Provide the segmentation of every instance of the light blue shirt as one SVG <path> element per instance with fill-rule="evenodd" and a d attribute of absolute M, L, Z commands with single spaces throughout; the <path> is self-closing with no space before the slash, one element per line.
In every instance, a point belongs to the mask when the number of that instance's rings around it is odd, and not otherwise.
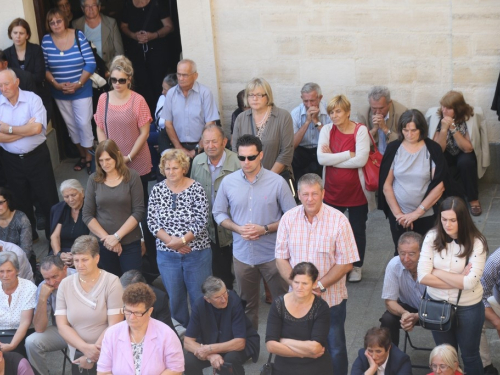
<path fill-rule="evenodd" d="M 384 154 L 387 147 L 387 137 L 383 130 L 379 128 L 377 134 L 378 132 L 378 150 L 382 155 Z M 389 119 L 389 114 L 388 112 L 384 119 L 385 122 L 387 123 Z"/>
<path fill-rule="evenodd" d="M 236 171 L 223 179 L 216 197 L 213 209 L 213 216 L 219 226 L 225 219 L 230 219 L 239 226 L 247 224 L 266 225 L 279 221 L 284 213 L 297 205 L 286 182 L 281 176 L 261 167 L 261 169 L 252 183 L 247 180 L 242 170 Z M 233 256 L 241 262 L 250 265 L 256 265 L 272 261 L 275 257 L 276 232 L 265 235 L 254 241 L 245 240 L 237 233 L 233 231 Z"/>
<path fill-rule="evenodd" d="M 211 162 L 207 155 L 207 158 L 208 164 L 211 174 L 211 197 L 212 205 L 214 204 L 215 198 L 215 182 L 219 175 L 226 159 L 226 152 L 224 151 L 221 158 L 218 163 L 218 164 L 214 166 Z"/>
<path fill-rule="evenodd" d="M 189 92 L 186 98 L 178 84 L 167 92 L 165 102 L 161 116 L 164 120 L 172 122 L 178 138 L 181 143 L 188 142 L 198 142 L 201 138 L 202 132 L 206 123 L 219 120 L 219 116 L 217 104 L 209 88 L 195 81 L 193 88 Z"/>
<path fill-rule="evenodd" d="M 315 128 L 314 123 L 310 123 L 302 140 L 298 145 L 307 148 L 316 148 L 318 144 L 318 140 L 320 132 Z M 293 122 L 294 134 L 297 133 L 302 126 L 305 122 L 307 117 L 307 109 L 303 103 L 291 111 L 291 115 Z M 324 125 L 330 123 L 331 121 L 327 113 L 326 108 L 323 102 L 320 102 L 320 113 L 318 117 L 319 121 Z"/>
<path fill-rule="evenodd" d="M 95 28 L 93 28 L 89 27 L 85 22 L 85 28 L 84 33 L 87 39 L 92 42 L 96 49 L 98 55 L 102 58 L 102 40 L 101 27 L 102 23 L 98 23 L 100 24 Z"/>
<path fill-rule="evenodd" d="M 35 118 L 35 122 L 42 124 L 42 131 L 38 134 L 22 138 L 13 142 L 7 143 L 0 143 L 1 147 L 8 152 L 15 154 L 24 154 L 32 151 L 46 140 L 46 132 L 47 124 L 45 107 L 43 106 L 41 98 L 32 92 L 19 89 L 19 95 L 17 103 L 13 106 L 4 96 L 0 95 L 0 120 L 14 127 L 26 125 L 31 118 Z"/>

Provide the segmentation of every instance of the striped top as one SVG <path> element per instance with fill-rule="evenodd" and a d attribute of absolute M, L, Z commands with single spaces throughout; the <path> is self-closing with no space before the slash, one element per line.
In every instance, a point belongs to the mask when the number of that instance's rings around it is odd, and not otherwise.
<path fill-rule="evenodd" d="M 50 34 L 45 35 L 42 40 L 41 46 L 43 51 L 45 61 L 46 69 L 51 72 L 56 82 L 61 83 L 65 82 L 76 83 L 81 79 L 83 69 L 92 74 L 96 68 L 96 63 L 90 46 L 84 34 L 78 30 L 78 34 L 81 50 L 81 54 L 75 39 L 73 44 L 68 50 L 64 51 L 59 50 Z M 92 97 L 92 83 L 89 78 L 82 88 L 78 89 L 74 94 L 67 95 L 51 86 L 51 91 L 52 95 L 55 99 L 66 100 L 73 100 Z M 72 32 L 73 29 L 68 29 Z"/>

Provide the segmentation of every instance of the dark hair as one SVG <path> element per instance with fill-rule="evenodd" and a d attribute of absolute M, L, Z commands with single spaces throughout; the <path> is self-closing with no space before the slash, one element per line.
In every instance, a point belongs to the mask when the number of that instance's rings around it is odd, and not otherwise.
<path fill-rule="evenodd" d="M 364 348 L 366 349 L 370 346 L 374 346 L 383 347 L 386 351 L 390 348 L 391 342 L 390 330 L 386 327 L 374 327 L 369 329 L 365 335 L 364 340 Z"/>
<path fill-rule="evenodd" d="M 261 140 L 257 137 L 253 135 L 249 134 L 245 134 L 238 138 L 236 145 L 236 150 L 239 151 L 239 147 L 244 146 L 242 147 L 248 146 L 252 146 L 252 145 L 256 146 L 258 152 L 260 153 L 262 150 L 262 144 Z"/>
<path fill-rule="evenodd" d="M 50 33 L 51 33 L 50 22 L 56 15 L 60 17 L 63 21 L 66 29 L 69 28 L 69 21 L 65 15 L 64 15 L 63 11 L 56 7 L 50 9 L 47 14 L 46 17 L 46 30 Z"/>
<path fill-rule="evenodd" d="M 177 85 L 178 83 L 177 76 L 175 73 L 171 73 L 171 74 L 166 75 L 163 81 L 164 82 L 168 84 L 171 88 Z"/>
<path fill-rule="evenodd" d="M 439 252 L 444 249 L 447 251 L 447 244 L 450 238 L 444 229 L 441 220 L 441 214 L 443 211 L 452 210 L 456 213 L 458 228 L 457 240 L 458 244 L 463 246 L 464 250 L 457 256 L 461 258 L 472 256 L 474 244 L 476 238 L 480 240 L 483 244 L 483 251 L 489 252 L 486 238 L 477 228 L 473 222 L 466 204 L 460 197 L 448 197 L 443 201 L 439 207 L 435 228 L 436 232 L 436 237 L 434 241 L 434 250 Z"/>
<path fill-rule="evenodd" d="M 40 263 L 40 269 L 48 271 L 53 266 L 54 266 L 60 270 L 63 270 L 65 266 L 64 262 L 61 260 L 59 256 L 54 255 L 50 255 L 43 258 Z"/>
<path fill-rule="evenodd" d="M 3 50 L 1 48 L 0 51 L 0 62 L 3 62 L 8 61 L 6 56 Z"/>
<path fill-rule="evenodd" d="M 98 183 L 104 183 L 106 178 L 106 174 L 102 168 L 99 162 L 100 157 L 103 152 L 107 152 L 110 156 L 116 163 L 115 168 L 120 176 L 123 177 L 123 182 L 128 182 L 130 179 L 130 172 L 128 168 L 124 162 L 119 149 L 116 143 L 111 139 L 107 139 L 107 140 L 100 142 L 95 151 L 96 169 L 94 181 Z"/>
<path fill-rule="evenodd" d="M 407 109 L 401 116 L 398 125 L 398 137 L 399 141 L 403 141 L 404 139 L 403 133 L 403 129 L 405 129 L 407 124 L 412 122 L 415 123 L 416 128 L 420 131 L 419 137 L 419 141 L 424 140 L 428 135 L 428 125 L 423 114 L 419 110 L 415 109 Z"/>
<path fill-rule="evenodd" d="M 147 310 L 148 309 L 151 308 L 156 300 L 156 296 L 152 289 L 147 284 L 140 282 L 129 285 L 126 287 L 123 293 L 122 299 L 124 304 L 129 305 L 137 305 L 143 302 Z"/>
<path fill-rule="evenodd" d="M 146 281 L 144 277 L 140 271 L 135 269 L 134 269 L 127 271 L 120 277 L 120 281 L 122 285 L 123 289 L 130 285 L 139 282 L 146 283 Z"/>
<path fill-rule="evenodd" d="M 459 124 L 468 121 L 474 114 L 473 107 L 467 104 L 462 93 L 457 91 L 451 90 L 443 96 L 440 102 L 441 106 L 448 108 L 453 109 L 455 117 L 454 119 L 455 123 Z M 441 118 L 443 117 L 442 110 L 443 109 L 439 108 L 438 113 Z"/>
<path fill-rule="evenodd" d="M 289 277 L 290 280 L 294 280 L 295 276 L 300 275 L 305 275 L 310 277 L 313 283 L 318 279 L 319 272 L 315 265 L 313 263 L 307 262 L 302 262 L 295 265 L 295 266 L 292 270 Z"/>
<path fill-rule="evenodd" d="M 239 91 L 236 97 L 237 99 L 237 104 L 239 109 L 243 111 L 244 111 L 245 106 L 244 103 L 245 94 L 245 90 L 241 90 L 240 93 Z"/>
<path fill-rule="evenodd" d="M 27 35 L 27 40 L 29 40 L 31 36 L 31 30 L 29 25 L 27 21 L 22 18 L 15 18 L 10 24 L 8 28 L 8 35 L 9 39 L 12 39 L 11 35 L 13 28 L 19 26 L 23 27 L 26 31 Z"/>
<path fill-rule="evenodd" d="M 13 211 L 14 210 L 13 201 L 13 196 L 11 192 L 11 191 L 4 187 L 0 187 L 0 196 L 3 196 L 6 201 L 7 207 L 8 205 L 9 210 Z"/>

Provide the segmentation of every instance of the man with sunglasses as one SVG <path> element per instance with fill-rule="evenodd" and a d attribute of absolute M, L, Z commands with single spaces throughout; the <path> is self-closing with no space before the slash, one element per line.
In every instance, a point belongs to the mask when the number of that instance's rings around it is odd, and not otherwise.
<path fill-rule="evenodd" d="M 296 206 L 295 202 L 288 184 L 281 176 L 263 168 L 261 162 L 263 157 L 262 144 L 258 137 L 247 134 L 242 136 L 237 140 L 236 148 L 242 169 L 224 178 L 218 190 L 213 209 L 213 214 L 217 223 L 233 232 L 233 250 L 235 275 L 241 290 L 241 298 L 247 302 L 246 313 L 254 328 L 258 328 L 259 286 L 261 275 L 269 286 L 273 299 L 287 292 L 288 284 L 281 277 L 276 266 L 274 250 L 279 221 L 284 213 Z"/>

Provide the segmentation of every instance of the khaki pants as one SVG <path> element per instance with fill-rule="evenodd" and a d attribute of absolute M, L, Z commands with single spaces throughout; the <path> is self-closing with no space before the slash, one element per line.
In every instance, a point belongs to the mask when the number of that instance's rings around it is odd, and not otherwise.
<path fill-rule="evenodd" d="M 482 362 L 484 368 L 492 363 L 491 358 L 489 346 L 486 336 L 486 329 L 494 329 L 495 327 L 487 320 L 485 320 L 482 331 L 480 346 L 480 353 Z M 496 315 L 500 316 L 500 306 L 496 300 L 494 296 L 491 296 L 487 299 L 490 305 Z"/>

